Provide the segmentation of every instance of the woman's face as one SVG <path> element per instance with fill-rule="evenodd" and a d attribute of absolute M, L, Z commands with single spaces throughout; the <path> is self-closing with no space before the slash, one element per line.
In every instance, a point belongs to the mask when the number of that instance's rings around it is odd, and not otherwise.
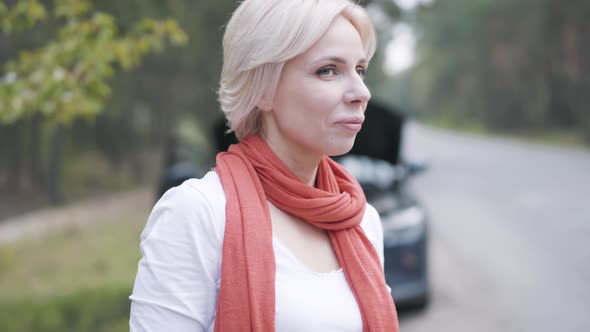
<path fill-rule="evenodd" d="M 352 148 L 356 135 L 361 128 L 367 103 L 371 95 L 364 82 L 364 76 L 368 64 L 360 36 L 352 24 L 343 17 L 337 17 L 320 40 L 305 52 L 287 62 L 284 67 L 273 99 L 270 104 L 269 111 L 263 112 L 265 136 L 270 145 L 290 154 L 302 153 L 309 157 L 333 156 L 346 153 Z"/>

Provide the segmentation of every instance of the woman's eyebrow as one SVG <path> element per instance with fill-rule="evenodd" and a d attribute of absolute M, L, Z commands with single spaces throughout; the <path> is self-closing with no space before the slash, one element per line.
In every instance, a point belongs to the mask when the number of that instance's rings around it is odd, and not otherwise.
<path fill-rule="evenodd" d="M 328 60 L 339 63 L 343 64 L 347 64 L 347 62 L 344 58 L 336 56 L 325 56 L 327 57 L 323 57 L 313 62 L 312 64 L 316 64 L 316 63 Z M 359 64 L 365 64 L 368 62 L 366 58 L 363 58 L 358 61 Z"/>

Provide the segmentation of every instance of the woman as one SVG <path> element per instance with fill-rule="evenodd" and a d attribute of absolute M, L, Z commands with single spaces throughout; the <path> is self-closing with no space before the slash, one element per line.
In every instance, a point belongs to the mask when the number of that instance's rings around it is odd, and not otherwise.
<path fill-rule="evenodd" d="M 375 34 L 365 11 L 348 0 L 245 0 L 238 7 L 228 23 L 224 37 L 224 59 L 219 96 L 221 107 L 240 142 L 217 156 L 217 167 L 201 179 L 192 179 L 166 193 L 156 205 L 141 236 L 142 257 L 133 289 L 130 325 L 133 331 L 398 331 L 395 308 L 383 276 L 382 231 L 377 212 L 367 203 L 359 185 L 346 171 L 328 157 L 343 154 L 350 150 L 364 119 L 364 113 L 370 94 L 363 81 L 367 66 L 375 47 Z"/>

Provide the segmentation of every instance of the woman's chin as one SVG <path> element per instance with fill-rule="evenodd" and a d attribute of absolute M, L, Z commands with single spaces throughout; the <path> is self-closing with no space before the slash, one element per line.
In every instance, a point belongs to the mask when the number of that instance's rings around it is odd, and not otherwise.
<path fill-rule="evenodd" d="M 352 149 L 354 142 L 354 137 L 353 139 L 347 140 L 343 140 L 337 144 L 331 147 L 330 151 L 327 155 L 331 157 L 333 157 L 343 155 L 347 153 Z"/>

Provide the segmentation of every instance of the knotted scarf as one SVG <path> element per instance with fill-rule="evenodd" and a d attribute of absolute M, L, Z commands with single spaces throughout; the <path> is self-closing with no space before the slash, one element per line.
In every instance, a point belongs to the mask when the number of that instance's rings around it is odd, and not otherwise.
<path fill-rule="evenodd" d="M 384 275 L 377 252 L 361 228 L 366 202 L 362 189 L 356 180 L 338 164 L 326 156 L 319 163 L 316 179 L 316 188 L 302 182 L 274 153 L 262 138 L 252 135 L 229 147 L 229 151 L 218 154 L 216 171 L 220 178 L 226 197 L 226 219 L 221 268 L 221 281 L 216 311 L 215 332 L 237 332 L 242 331 L 275 332 L 275 276 L 276 266 L 272 242 L 272 227 L 267 200 L 279 208 L 327 231 L 338 260 L 359 306 L 365 332 L 398 331 L 397 315 L 394 304 L 385 284 Z"/>

